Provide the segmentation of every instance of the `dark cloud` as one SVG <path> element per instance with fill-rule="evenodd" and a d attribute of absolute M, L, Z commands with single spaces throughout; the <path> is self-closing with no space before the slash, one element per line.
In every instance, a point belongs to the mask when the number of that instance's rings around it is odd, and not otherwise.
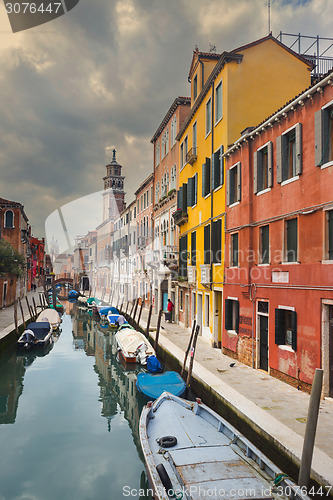
<path fill-rule="evenodd" d="M 111 158 L 111 153 L 105 154 L 105 147 L 117 147 L 117 159 L 122 163 L 126 177 L 126 190 L 130 202 L 138 185 L 152 170 L 152 147 L 149 141 L 176 95 L 189 95 L 188 72 L 194 45 L 207 52 L 210 43 L 215 43 L 218 51 L 229 50 L 267 34 L 267 4 L 261 0 L 146 0 L 100 0 L 96 2 L 80 1 L 77 6 L 64 16 L 46 25 L 30 30 L 16 38 L 10 33 L 2 35 L 0 53 L 1 73 L 0 118 L 0 144 L 1 196 L 22 202 L 33 226 L 41 235 L 45 218 L 59 206 L 101 189 L 106 164 Z M 294 1 L 275 0 L 272 4 L 272 21 L 273 31 L 303 32 L 327 35 L 329 14 L 332 10 L 330 0 Z"/>

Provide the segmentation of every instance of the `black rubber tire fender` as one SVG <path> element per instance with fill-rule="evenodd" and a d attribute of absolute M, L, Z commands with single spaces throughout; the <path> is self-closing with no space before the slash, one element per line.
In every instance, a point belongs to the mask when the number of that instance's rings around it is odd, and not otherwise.
<path fill-rule="evenodd" d="M 160 438 L 157 441 L 160 446 L 164 448 L 169 448 L 174 447 L 177 443 L 177 438 L 174 436 L 164 436 Z"/>
<path fill-rule="evenodd" d="M 158 473 L 162 483 L 168 495 L 169 495 L 169 492 L 173 492 L 173 486 L 169 476 L 163 464 L 158 464 L 156 467 L 156 469 Z"/>

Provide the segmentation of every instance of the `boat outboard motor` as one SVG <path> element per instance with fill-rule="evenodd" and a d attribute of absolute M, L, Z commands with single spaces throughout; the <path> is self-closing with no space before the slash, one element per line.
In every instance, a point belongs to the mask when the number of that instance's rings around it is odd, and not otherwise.
<path fill-rule="evenodd" d="M 35 343 L 36 339 L 37 340 L 35 336 L 33 331 L 29 329 L 27 329 L 24 333 L 22 340 L 26 342 L 25 343 L 23 346 L 24 348 L 28 349 L 32 348 Z"/>
<path fill-rule="evenodd" d="M 148 346 L 143 342 L 143 343 L 139 345 L 136 351 L 137 361 L 143 365 L 146 364 L 147 358 L 147 356 L 146 351 L 148 350 Z"/>

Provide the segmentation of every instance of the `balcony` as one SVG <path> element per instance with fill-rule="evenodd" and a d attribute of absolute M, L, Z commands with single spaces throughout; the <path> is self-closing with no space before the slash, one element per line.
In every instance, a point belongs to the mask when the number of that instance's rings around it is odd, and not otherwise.
<path fill-rule="evenodd" d="M 187 212 L 181 212 L 183 211 L 179 208 L 174 212 L 172 214 L 175 224 L 179 226 L 187 222 L 188 220 L 188 216 Z"/>
<path fill-rule="evenodd" d="M 197 159 L 197 147 L 192 147 L 186 154 L 186 163 L 189 164 L 193 165 L 193 164 Z"/>
<path fill-rule="evenodd" d="M 196 284 L 196 266 L 188 266 L 187 271 L 188 269 L 188 282 L 191 284 Z"/>
<path fill-rule="evenodd" d="M 204 285 L 209 285 L 211 282 L 211 268 L 210 264 L 206 264 L 204 265 L 200 265 L 201 271 L 201 283 Z"/>

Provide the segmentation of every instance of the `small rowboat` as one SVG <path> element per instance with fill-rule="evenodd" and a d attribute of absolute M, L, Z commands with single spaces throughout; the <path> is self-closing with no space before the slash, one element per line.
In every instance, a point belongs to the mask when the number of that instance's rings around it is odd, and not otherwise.
<path fill-rule="evenodd" d="M 148 474 L 155 500 L 167 500 L 171 498 L 194 500 L 201 498 L 237 500 L 247 500 L 270 499 L 283 500 L 290 498 L 301 500 L 310 500 L 299 487 L 258 449 L 230 424 L 198 399 L 194 402 L 186 401 L 165 391 L 154 403 L 150 402 L 142 410 L 139 427 L 139 434 Z"/>
<path fill-rule="evenodd" d="M 52 327 L 49 322 L 34 322 L 28 324 L 27 328 L 19 338 L 17 342 L 18 348 L 29 349 L 36 347 L 39 348 L 44 348 L 48 346 L 53 341 L 52 332 Z"/>
<path fill-rule="evenodd" d="M 156 399 L 165 391 L 177 396 L 181 396 L 185 392 L 186 384 L 177 372 L 171 371 L 167 371 L 161 374 L 139 373 L 137 379 L 136 386 L 138 390 L 148 397 L 152 399 Z"/>
<path fill-rule="evenodd" d="M 51 325 L 53 330 L 55 330 L 59 328 L 61 321 L 61 319 L 59 313 L 55 310 L 51 308 L 48 308 L 42 311 L 41 311 L 36 320 L 36 322 L 47 322 Z"/>
<path fill-rule="evenodd" d="M 155 355 L 155 351 L 147 339 L 142 333 L 135 330 L 129 327 L 123 328 L 117 332 L 115 336 L 119 351 L 121 355 L 126 363 L 140 363 L 145 365 L 147 361 L 147 357 L 151 355 Z"/>

